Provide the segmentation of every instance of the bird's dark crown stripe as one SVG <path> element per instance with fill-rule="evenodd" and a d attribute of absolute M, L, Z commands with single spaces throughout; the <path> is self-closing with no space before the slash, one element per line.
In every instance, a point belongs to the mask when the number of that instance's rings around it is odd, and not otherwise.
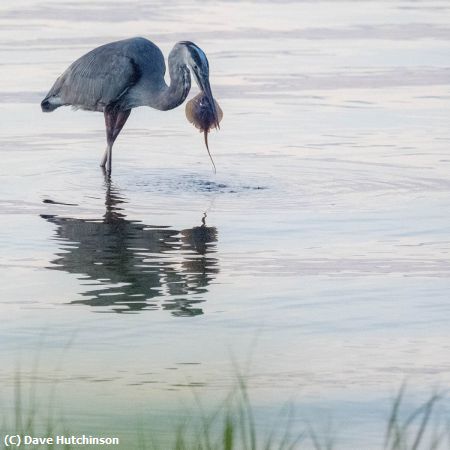
<path fill-rule="evenodd" d="M 196 64 L 203 66 L 209 67 L 208 61 L 205 54 L 204 53 L 197 45 L 190 41 L 182 41 L 181 43 L 187 46 L 190 51 L 190 53 L 192 57 Z"/>

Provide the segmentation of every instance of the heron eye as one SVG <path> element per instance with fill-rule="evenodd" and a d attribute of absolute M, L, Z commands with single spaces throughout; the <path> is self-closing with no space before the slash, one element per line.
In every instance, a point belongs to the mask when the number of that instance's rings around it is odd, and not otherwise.
<path fill-rule="evenodd" d="M 194 69 L 197 70 L 198 68 L 198 66 L 196 65 L 194 65 Z"/>

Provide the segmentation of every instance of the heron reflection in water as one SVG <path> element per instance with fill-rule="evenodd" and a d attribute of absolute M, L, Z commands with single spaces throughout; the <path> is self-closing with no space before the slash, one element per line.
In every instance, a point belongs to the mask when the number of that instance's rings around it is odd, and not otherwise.
<path fill-rule="evenodd" d="M 120 313 L 162 308 L 177 316 L 194 316 L 204 313 L 199 305 L 204 301 L 201 295 L 207 292 L 207 287 L 219 271 L 217 259 L 213 256 L 216 250 L 217 234 L 216 228 L 206 226 L 204 214 L 201 225 L 189 229 L 177 230 L 169 227 L 149 226 L 137 221 L 127 220 L 121 205 L 126 201 L 114 187 L 110 180 L 106 179 L 106 212 L 101 220 L 91 220 L 59 217 L 54 215 L 41 215 L 49 222 L 56 225 L 55 237 L 60 243 L 61 251 L 53 261 L 49 268 L 84 276 L 79 279 L 95 281 L 84 284 L 90 288 L 80 294 L 85 298 L 70 303 L 80 303 L 96 307 L 109 307 L 108 310 Z"/>

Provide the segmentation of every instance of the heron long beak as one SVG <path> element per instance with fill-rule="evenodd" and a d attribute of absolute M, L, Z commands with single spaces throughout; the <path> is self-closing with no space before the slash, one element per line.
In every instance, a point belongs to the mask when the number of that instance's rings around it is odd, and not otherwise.
<path fill-rule="evenodd" d="M 219 123 L 219 119 L 217 110 L 214 98 L 213 97 L 209 81 L 209 79 L 205 77 L 205 78 L 201 79 L 200 87 L 201 89 L 205 94 L 211 106 L 211 109 L 213 113 L 214 119 L 214 124 L 213 124 L 215 128 L 220 129 Z"/>

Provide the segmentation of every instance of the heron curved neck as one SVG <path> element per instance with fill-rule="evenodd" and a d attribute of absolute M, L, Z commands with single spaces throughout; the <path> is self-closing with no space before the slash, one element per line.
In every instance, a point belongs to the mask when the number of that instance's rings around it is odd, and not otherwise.
<path fill-rule="evenodd" d="M 172 51 L 169 55 L 168 61 L 170 80 L 170 85 L 165 88 L 159 97 L 159 109 L 164 110 L 170 110 L 182 104 L 186 98 L 191 88 L 191 78 L 189 69 L 180 55 L 176 52 Z"/>

